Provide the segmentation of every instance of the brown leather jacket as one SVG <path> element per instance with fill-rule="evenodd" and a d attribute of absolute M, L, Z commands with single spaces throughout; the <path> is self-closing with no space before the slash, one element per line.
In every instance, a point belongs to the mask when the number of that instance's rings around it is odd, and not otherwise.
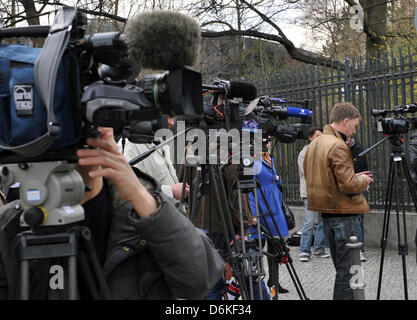
<path fill-rule="evenodd" d="M 307 184 L 308 204 L 308 209 L 314 211 L 325 213 L 349 214 L 356 213 L 366 213 L 370 211 L 369 205 L 362 193 L 368 188 L 366 182 L 359 179 L 355 174 L 352 157 L 349 149 L 338 131 L 327 125 L 325 127 L 321 136 L 312 141 L 306 153 L 303 165 Z"/>

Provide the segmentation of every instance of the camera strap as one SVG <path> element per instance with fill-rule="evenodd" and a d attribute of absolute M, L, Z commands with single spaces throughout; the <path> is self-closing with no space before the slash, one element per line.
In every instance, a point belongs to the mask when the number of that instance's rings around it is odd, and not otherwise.
<path fill-rule="evenodd" d="M 58 125 L 55 117 L 53 105 L 54 101 L 55 86 L 58 68 L 62 59 L 63 54 L 69 41 L 73 21 L 76 16 L 76 9 L 72 7 L 63 7 L 55 18 L 40 54 L 35 62 L 34 71 L 36 85 L 43 103 L 47 112 L 47 132 L 38 138 L 24 144 L 17 146 L 10 146 L 6 145 L 0 141 L 0 148 L 11 151 L 26 157 L 32 157 L 40 155 L 48 149 L 52 144 L 56 135 L 58 134 L 60 129 Z"/>

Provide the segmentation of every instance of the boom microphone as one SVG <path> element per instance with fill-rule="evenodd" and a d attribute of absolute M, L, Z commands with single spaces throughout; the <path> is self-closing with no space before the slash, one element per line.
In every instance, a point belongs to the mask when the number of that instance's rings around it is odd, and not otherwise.
<path fill-rule="evenodd" d="M 152 11 L 143 13 L 128 20 L 125 29 L 126 41 L 129 57 L 139 64 L 144 68 L 171 70 L 183 66 L 192 66 L 196 63 L 199 54 L 201 35 L 200 26 L 196 20 L 182 13 L 169 11 Z"/>
<path fill-rule="evenodd" d="M 219 82 L 215 81 L 213 85 L 202 85 L 203 89 L 216 91 L 222 94 L 226 95 L 226 99 L 231 99 L 238 98 L 244 101 L 250 101 L 254 100 L 257 96 L 257 91 L 256 87 L 252 84 L 243 82 L 231 81 L 220 80 Z"/>

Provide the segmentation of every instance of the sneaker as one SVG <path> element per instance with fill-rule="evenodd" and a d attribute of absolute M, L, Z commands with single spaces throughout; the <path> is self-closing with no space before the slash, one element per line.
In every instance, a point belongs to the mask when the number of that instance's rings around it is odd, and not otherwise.
<path fill-rule="evenodd" d="M 330 255 L 323 251 L 320 251 L 313 254 L 316 256 L 322 258 L 329 258 L 330 256 Z"/>
<path fill-rule="evenodd" d="M 365 256 L 365 253 L 364 252 L 360 252 L 360 261 L 362 262 L 366 262 L 367 260 Z"/>
<path fill-rule="evenodd" d="M 300 261 L 303 262 L 308 262 L 310 258 L 310 257 L 307 253 L 304 253 L 300 254 Z"/>

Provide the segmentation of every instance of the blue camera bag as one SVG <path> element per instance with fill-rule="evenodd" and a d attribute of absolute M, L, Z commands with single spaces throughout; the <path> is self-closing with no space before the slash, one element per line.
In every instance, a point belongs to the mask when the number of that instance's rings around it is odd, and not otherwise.
<path fill-rule="evenodd" d="M 47 111 L 40 96 L 35 82 L 34 65 L 42 49 L 19 45 L 0 45 L 0 139 L 3 144 L 14 147 L 26 144 L 39 138 L 47 132 Z M 56 122 L 59 128 L 59 132 L 54 138 L 49 150 L 60 148 L 74 144 L 77 138 L 73 123 L 70 75 L 70 63 L 69 56 L 64 54 L 58 68 L 53 99 L 53 110 Z M 3 151 L 0 145 L 0 153 Z"/>

